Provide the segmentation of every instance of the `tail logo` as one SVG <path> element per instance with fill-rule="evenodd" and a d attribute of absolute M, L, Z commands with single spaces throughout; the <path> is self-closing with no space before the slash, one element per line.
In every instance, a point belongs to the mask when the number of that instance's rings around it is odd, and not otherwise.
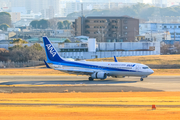
<path fill-rule="evenodd" d="M 47 44 L 46 46 L 50 53 L 53 57 L 57 54 L 55 50 L 54 49 L 51 44 Z"/>

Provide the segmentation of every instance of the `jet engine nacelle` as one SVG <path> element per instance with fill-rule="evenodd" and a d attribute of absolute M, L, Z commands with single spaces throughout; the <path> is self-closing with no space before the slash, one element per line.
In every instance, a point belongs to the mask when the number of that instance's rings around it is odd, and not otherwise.
<path fill-rule="evenodd" d="M 98 73 L 94 73 L 90 76 L 94 79 L 106 79 L 107 78 L 107 74 L 103 72 L 96 72 Z"/>

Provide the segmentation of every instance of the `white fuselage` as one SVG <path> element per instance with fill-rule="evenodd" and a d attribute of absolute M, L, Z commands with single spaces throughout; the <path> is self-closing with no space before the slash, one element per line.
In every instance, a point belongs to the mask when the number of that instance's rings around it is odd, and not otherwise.
<path fill-rule="evenodd" d="M 67 61 L 67 62 L 55 64 L 51 64 L 51 67 L 55 69 L 57 68 L 70 69 L 68 70 L 76 69 L 80 69 L 84 71 L 105 72 L 108 76 L 135 76 L 146 77 L 151 74 L 155 72 L 147 66 L 142 64 L 134 63 L 116 62 L 96 62 L 78 61 Z"/>

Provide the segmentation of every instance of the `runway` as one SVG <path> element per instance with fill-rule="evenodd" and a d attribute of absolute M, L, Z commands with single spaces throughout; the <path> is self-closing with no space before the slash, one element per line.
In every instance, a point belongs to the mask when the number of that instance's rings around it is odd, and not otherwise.
<path fill-rule="evenodd" d="M 101 81 L 103 80 L 88 81 L 88 77 L 82 76 L 31 76 L 0 76 L 0 93 L 6 93 L 10 92 L 19 93 L 35 93 L 52 92 L 56 92 L 60 93 L 67 92 L 130 92 L 128 91 L 137 92 L 142 92 L 163 91 L 180 91 L 180 76 L 151 76 L 147 78 L 146 77 L 142 83 L 139 79 L 139 78 L 132 77 L 120 78 L 114 79 L 116 78 L 108 78 L 107 80 Z"/>

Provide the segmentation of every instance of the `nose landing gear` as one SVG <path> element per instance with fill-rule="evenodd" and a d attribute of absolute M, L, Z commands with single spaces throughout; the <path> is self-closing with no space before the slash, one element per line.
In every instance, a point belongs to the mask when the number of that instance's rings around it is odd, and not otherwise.
<path fill-rule="evenodd" d="M 145 77 L 146 78 L 149 76 L 142 76 L 140 79 L 140 81 L 143 81 Z"/>

